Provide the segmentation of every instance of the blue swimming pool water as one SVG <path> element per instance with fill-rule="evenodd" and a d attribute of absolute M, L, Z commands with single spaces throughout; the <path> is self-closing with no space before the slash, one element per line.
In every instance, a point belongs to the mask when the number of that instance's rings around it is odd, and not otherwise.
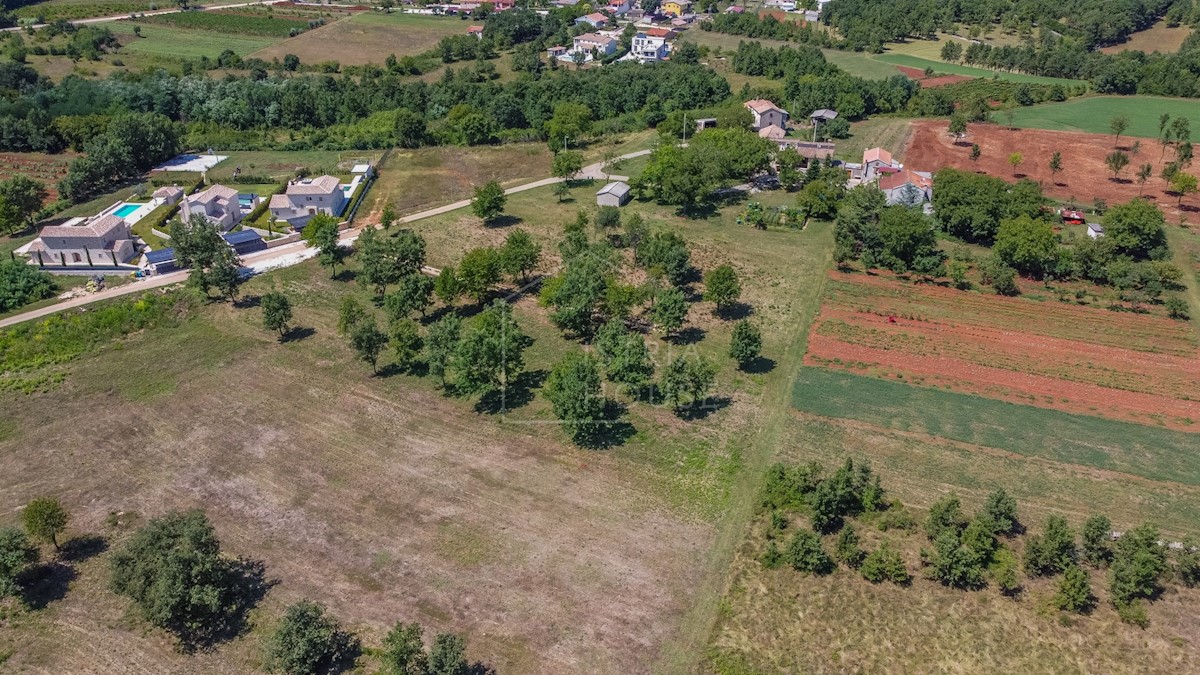
<path fill-rule="evenodd" d="M 142 205 L 134 204 L 124 204 L 113 213 L 119 217 L 124 218 L 128 216 L 139 209 Z"/>

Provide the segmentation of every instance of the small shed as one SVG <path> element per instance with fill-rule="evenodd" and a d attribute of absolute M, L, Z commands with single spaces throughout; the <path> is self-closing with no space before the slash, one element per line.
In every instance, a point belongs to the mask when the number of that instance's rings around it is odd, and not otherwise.
<path fill-rule="evenodd" d="M 630 194 L 630 189 L 629 185 L 622 181 L 616 181 L 607 184 L 596 193 L 596 201 L 598 206 L 614 206 L 619 207 L 628 202 Z"/>
<path fill-rule="evenodd" d="M 156 273 L 161 274 L 171 272 L 178 269 L 175 259 L 175 254 L 173 248 L 169 248 L 158 249 L 147 252 L 145 256 L 148 266 Z"/>
<path fill-rule="evenodd" d="M 1094 223 L 1087 223 L 1087 235 L 1094 240 L 1104 236 L 1105 232 L 1102 225 Z"/>
<path fill-rule="evenodd" d="M 239 255 L 267 249 L 266 243 L 258 233 L 252 230 L 241 230 L 222 235 L 227 244 Z"/>

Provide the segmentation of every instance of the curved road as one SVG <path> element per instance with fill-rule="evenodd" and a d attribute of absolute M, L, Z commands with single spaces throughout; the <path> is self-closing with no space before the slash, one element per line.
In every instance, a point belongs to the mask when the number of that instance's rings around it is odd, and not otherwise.
<path fill-rule="evenodd" d="M 125 285 L 74 298 L 49 306 L 23 312 L 0 320 L 0 328 L 43 317 L 62 311 L 149 289 L 168 285 L 186 280 L 189 271 L 182 270 L 152 277 Z M 241 257 L 243 265 L 258 273 L 297 264 L 315 256 L 318 250 L 309 247 L 303 242 L 296 242 Z M 405 216 L 398 219 L 398 223 L 409 223 L 454 211 L 469 206 L 472 200 L 466 199 Z M 626 177 L 603 173 L 604 162 L 598 162 L 584 167 L 580 174 L 581 179 L 623 179 Z M 563 180 L 558 178 L 547 178 L 506 189 L 505 194 L 513 194 L 554 184 Z M 344 245 L 351 245 L 365 227 L 376 227 L 378 224 L 369 224 L 347 230 L 340 241 Z M 652 150 L 643 150 L 615 157 L 613 162 L 649 154 Z"/>
<path fill-rule="evenodd" d="M 203 6 L 193 6 L 186 10 L 178 7 L 169 9 L 140 12 L 135 12 L 141 16 L 153 16 L 176 13 L 184 11 L 208 11 L 268 4 L 274 0 L 257 0 L 253 2 L 245 2 L 234 4 L 227 4 Z M 121 20 L 130 18 L 130 13 L 119 15 L 72 20 L 69 22 L 76 25 L 96 24 Z M 18 31 L 31 27 L 35 29 L 41 29 L 49 24 L 41 23 L 28 26 L 17 26 L 0 29 L 4 31 Z"/>

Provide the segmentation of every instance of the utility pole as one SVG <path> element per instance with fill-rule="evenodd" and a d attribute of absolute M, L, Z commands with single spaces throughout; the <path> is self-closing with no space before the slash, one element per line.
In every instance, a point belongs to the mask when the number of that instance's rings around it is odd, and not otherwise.
<path fill-rule="evenodd" d="M 688 121 L 686 112 L 684 112 L 683 119 L 681 144 L 686 144 L 686 134 L 688 125 Z"/>

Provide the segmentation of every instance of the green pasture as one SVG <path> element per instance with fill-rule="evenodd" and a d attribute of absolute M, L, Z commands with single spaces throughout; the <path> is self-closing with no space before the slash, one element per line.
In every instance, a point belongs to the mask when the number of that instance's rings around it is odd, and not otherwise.
<path fill-rule="evenodd" d="M 1192 130 L 1200 127 L 1200 103 L 1194 100 L 1145 96 L 1095 96 L 1072 99 L 1064 102 L 1046 104 L 1014 109 L 1013 125 L 1018 127 L 1107 134 L 1111 133 L 1110 122 L 1114 116 L 1125 115 L 1129 120 L 1129 127 L 1124 135 L 1147 138 L 1157 138 L 1159 134 L 1159 119 L 1162 114 L 1169 114 L 1172 119 L 1182 117 L 1189 119 Z"/>
<path fill-rule="evenodd" d="M 890 53 L 878 55 L 871 57 L 877 61 L 896 66 L 902 66 L 922 69 L 931 68 L 937 73 L 955 75 L 961 75 L 980 78 L 989 78 L 996 77 L 1003 80 L 1036 84 L 1050 84 L 1077 85 L 1082 82 L 1076 80 L 1036 76 L 1017 73 L 990 70 L 931 60 L 903 54 Z"/>
<path fill-rule="evenodd" d="M 207 31 L 182 29 L 169 26 L 134 23 L 126 21 L 116 21 L 105 24 L 115 35 L 131 37 L 123 44 L 121 51 L 125 53 L 173 57 L 198 58 L 204 56 L 214 59 L 227 49 L 243 56 L 276 43 L 279 39 L 219 33 Z M 140 37 L 135 36 L 134 27 L 142 29 Z"/>

